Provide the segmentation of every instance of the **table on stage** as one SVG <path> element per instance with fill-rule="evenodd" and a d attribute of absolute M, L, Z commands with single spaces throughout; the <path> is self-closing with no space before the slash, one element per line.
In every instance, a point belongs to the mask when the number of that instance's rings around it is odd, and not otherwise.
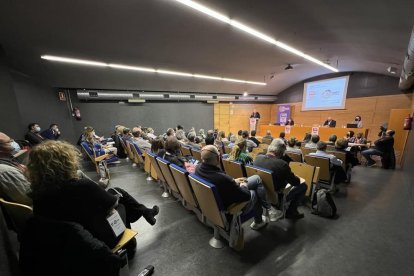
<path fill-rule="evenodd" d="M 360 132 L 364 133 L 364 137 L 367 137 L 368 133 L 368 129 L 364 128 L 339 128 L 319 127 L 319 136 L 322 141 L 329 141 L 329 136 L 333 134 L 337 135 L 338 139 L 346 136 L 347 132 L 351 130 L 355 132 L 355 135 Z M 306 133 L 312 133 L 312 126 L 290 126 L 290 133 L 286 133 L 286 138 L 294 137 L 301 141 L 304 137 Z M 267 130 L 270 130 L 272 134 L 272 137 L 276 138 L 279 137 L 280 132 L 285 132 L 285 126 L 269 125 L 260 125 L 258 131 L 257 136 L 265 136 Z"/>

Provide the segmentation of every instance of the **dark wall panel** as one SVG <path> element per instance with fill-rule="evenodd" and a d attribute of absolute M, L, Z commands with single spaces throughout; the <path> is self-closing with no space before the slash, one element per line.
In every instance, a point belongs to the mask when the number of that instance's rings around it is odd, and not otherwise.
<path fill-rule="evenodd" d="M 13 83 L 7 64 L 6 64 L 4 52 L 0 45 L 0 132 L 3 132 L 14 138 L 18 139 L 22 137 L 23 132 L 23 128 L 21 124 L 21 119 L 19 110 L 13 87 Z"/>
<path fill-rule="evenodd" d="M 377 74 L 358 72 L 353 73 L 341 73 L 329 74 L 309 79 L 294 85 L 278 94 L 278 98 L 277 103 L 285 103 L 302 102 L 304 85 L 305 82 L 315 81 L 337 77 L 346 75 L 350 75 L 347 98 L 351 98 L 375 96 L 391 95 L 396 94 L 402 94 L 398 87 L 399 78 Z"/>
<path fill-rule="evenodd" d="M 76 136 L 73 128 L 72 119 L 67 106 L 66 102 L 59 101 L 57 90 L 42 84 L 38 83 L 34 80 L 24 75 L 17 73 L 12 73 L 13 84 L 15 95 L 20 112 L 21 120 L 21 124 L 23 127 L 23 132 L 27 132 L 27 124 L 34 122 L 39 123 L 42 129 L 42 130 L 48 128 L 51 123 L 57 123 L 60 127 L 62 134 L 61 138 L 72 142 L 76 141 Z"/>
<path fill-rule="evenodd" d="M 194 127 L 198 130 L 199 128 L 212 129 L 213 125 L 214 106 L 211 104 L 190 102 L 192 103 L 180 102 L 155 102 L 133 105 L 110 102 L 79 102 L 76 98 L 76 93 L 72 93 L 73 105 L 81 109 L 82 120 L 74 123 L 77 133 L 81 133 L 84 126 L 90 125 L 94 127 L 99 135 L 108 136 L 113 130 L 115 125 L 119 124 L 129 127 L 140 125 L 154 128 L 156 134 L 162 134 L 170 127 L 174 127 L 178 124 L 184 125 L 185 130 Z"/>

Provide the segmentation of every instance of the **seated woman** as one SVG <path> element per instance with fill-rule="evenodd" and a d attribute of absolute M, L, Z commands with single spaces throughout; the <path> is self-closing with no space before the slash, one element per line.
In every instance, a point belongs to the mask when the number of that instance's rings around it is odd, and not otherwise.
<path fill-rule="evenodd" d="M 165 143 L 165 152 L 161 157 L 166 160 L 176 165 L 185 169 L 187 169 L 186 168 L 185 164 L 187 160 L 179 156 L 180 146 L 180 144 L 176 137 L 168 137 Z"/>
<path fill-rule="evenodd" d="M 56 221 L 77 223 L 90 232 L 94 238 L 104 242 L 109 248 L 113 248 L 121 238 L 121 234 L 115 235 L 107 219 L 117 212 L 128 229 L 131 223 L 136 222 L 142 215 L 153 226 L 156 221 L 155 217 L 159 211 L 158 205 L 150 209 L 139 203 L 123 189 L 117 188 L 112 188 L 106 191 L 100 187 L 93 181 L 79 173 L 79 151 L 73 146 L 66 142 L 54 141 L 48 141 L 31 150 L 29 155 L 28 174 L 32 189 L 33 207 L 34 216 Z M 132 241 L 131 247 L 132 253 L 136 246 L 136 241 Z"/>
<path fill-rule="evenodd" d="M 242 139 L 237 140 L 230 153 L 227 159 L 227 160 L 240 162 L 244 165 L 247 164 L 251 164 L 253 161 L 252 157 L 248 155 L 247 151 L 246 153 L 247 145 L 246 140 L 242 138 Z"/>
<path fill-rule="evenodd" d="M 164 140 L 161 138 L 157 138 L 151 141 L 151 152 L 152 152 L 158 156 L 162 156 L 161 157 L 165 154 L 164 144 Z"/>
<path fill-rule="evenodd" d="M 95 149 L 95 151 L 99 150 L 98 156 L 102 154 L 103 153 L 107 153 L 111 155 L 117 155 L 118 150 L 117 149 L 117 148 L 111 145 L 103 145 L 100 140 L 96 138 L 95 132 L 93 128 L 90 128 L 86 129 L 84 134 L 85 136 L 85 141 L 88 145 L 89 149 L 93 152 Z"/>

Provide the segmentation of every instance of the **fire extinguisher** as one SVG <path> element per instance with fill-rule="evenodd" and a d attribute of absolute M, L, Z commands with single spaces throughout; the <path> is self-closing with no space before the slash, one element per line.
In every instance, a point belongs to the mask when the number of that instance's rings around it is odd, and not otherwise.
<path fill-rule="evenodd" d="M 79 108 L 75 107 L 74 107 L 72 112 L 72 116 L 77 120 L 79 120 L 77 121 L 81 120 L 81 116 Z"/>
<path fill-rule="evenodd" d="M 412 126 L 413 117 L 409 114 L 408 117 L 407 116 L 404 120 L 404 130 L 411 130 Z"/>

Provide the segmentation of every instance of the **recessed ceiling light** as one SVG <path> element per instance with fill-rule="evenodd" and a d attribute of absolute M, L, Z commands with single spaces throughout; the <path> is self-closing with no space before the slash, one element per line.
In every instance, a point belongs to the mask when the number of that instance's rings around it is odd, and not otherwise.
<path fill-rule="evenodd" d="M 248 93 L 245 91 L 243 94 L 243 96 L 248 96 Z"/>
<path fill-rule="evenodd" d="M 142 72 L 149 72 L 168 75 L 172 75 L 184 77 L 191 77 L 200 79 L 217 80 L 221 81 L 241 83 L 245 84 L 260 85 L 267 85 L 263 82 L 258 82 L 231 78 L 227 78 L 215 76 L 211 76 L 200 74 L 194 74 L 190 73 L 151 68 L 135 66 L 118 64 L 108 63 L 79 59 L 46 55 L 42 55 L 41 58 L 46 60 L 53 61 L 68 63 L 72 63 L 76 64 L 93 66 L 106 67 L 116 69 L 137 71 Z"/>
<path fill-rule="evenodd" d="M 339 70 L 311 56 L 306 54 L 301 51 L 282 42 L 276 40 L 271 37 L 260 32 L 250 27 L 228 17 L 205 6 L 195 2 L 191 0 L 174 0 L 187 6 L 205 14 L 216 19 L 220 21 L 228 24 L 253 36 L 267 42 L 308 60 L 335 72 L 339 72 Z"/>

